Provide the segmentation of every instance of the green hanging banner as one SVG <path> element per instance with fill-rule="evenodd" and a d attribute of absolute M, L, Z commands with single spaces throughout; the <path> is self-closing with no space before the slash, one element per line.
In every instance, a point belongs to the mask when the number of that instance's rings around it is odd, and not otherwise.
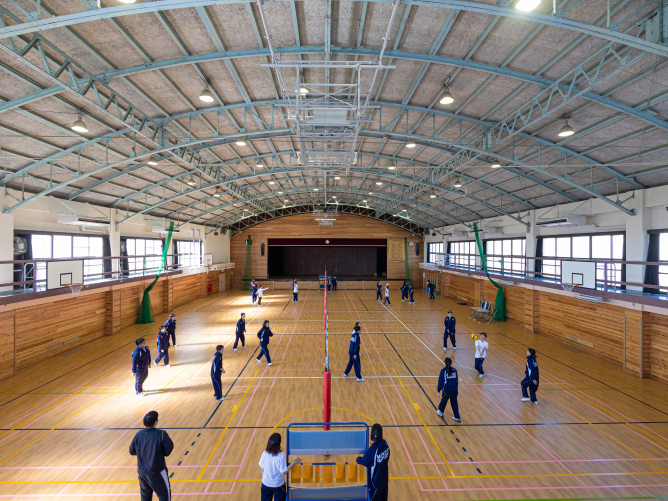
<path fill-rule="evenodd" d="M 150 292 L 160 277 L 165 267 L 167 255 L 170 247 L 174 224 L 172 221 L 170 224 L 167 236 L 163 250 L 161 264 L 156 277 L 150 285 L 145 289 L 138 314 L 137 321 L 138 324 L 154 323 L 152 305 L 151 307 Z"/>
<path fill-rule="evenodd" d="M 498 321 L 505 321 L 506 317 L 506 309 L 504 293 L 502 286 L 498 284 L 489 277 L 484 250 L 480 238 L 477 223 L 473 223 L 476 241 L 480 256 L 483 268 L 488 279 L 497 289 L 494 308 L 496 309 L 496 313 L 494 319 Z"/>

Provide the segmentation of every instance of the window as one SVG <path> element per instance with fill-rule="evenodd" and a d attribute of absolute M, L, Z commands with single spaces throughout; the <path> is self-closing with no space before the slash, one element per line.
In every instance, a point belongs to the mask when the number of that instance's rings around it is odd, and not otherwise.
<path fill-rule="evenodd" d="M 659 261 L 668 263 L 668 233 L 661 233 L 659 243 Z M 668 264 L 659 266 L 659 285 L 664 286 L 668 286 Z"/>
<path fill-rule="evenodd" d="M 103 259 L 89 259 L 92 258 L 103 258 L 103 237 L 74 236 L 70 235 L 54 235 L 32 234 L 31 239 L 33 259 L 70 259 L 85 258 L 84 274 L 92 279 L 102 279 L 103 267 Z M 46 263 L 37 263 L 36 280 L 46 280 Z"/>
<path fill-rule="evenodd" d="M 491 240 L 485 240 L 487 263 L 488 270 L 504 273 L 520 273 L 524 272 L 526 268 L 525 253 L 526 239 L 521 238 L 515 239 Z"/>
<path fill-rule="evenodd" d="M 444 256 L 442 256 L 443 252 L 443 243 L 442 242 L 438 243 L 428 243 L 428 251 L 427 262 L 432 263 L 439 264 L 439 257 L 442 261 Z"/>
<path fill-rule="evenodd" d="M 452 242 L 450 245 L 450 266 L 457 266 L 469 268 L 475 268 L 477 251 L 475 241 L 465 241 L 461 242 Z"/>
<path fill-rule="evenodd" d="M 182 267 L 200 266 L 201 262 L 201 243 L 199 246 L 199 250 L 197 250 L 197 245 L 190 241 L 177 241 L 177 252 L 179 255 L 179 262 Z"/>
<path fill-rule="evenodd" d="M 543 257 L 555 257 L 564 259 L 609 260 L 621 260 L 624 252 L 625 234 L 607 234 L 605 235 L 582 235 L 558 237 L 543 237 Z M 542 267 L 543 277 L 559 279 L 561 275 L 560 261 L 545 259 Z M 621 281 L 622 264 L 607 263 L 608 281 Z M 597 281 L 603 282 L 605 278 L 605 263 L 597 263 Z"/>
<path fill-rule="evenodd" d="M 128 267 L 129 271 L 143 272 L 145 274 L 157 273 L 161 264 L 163 248 L 163 241 L 154 239 L 138 239 L 128 238 L 126 241 L 126 249 L 128 256 Z M 143 256 L 133 258 L 130 256 Z"/>

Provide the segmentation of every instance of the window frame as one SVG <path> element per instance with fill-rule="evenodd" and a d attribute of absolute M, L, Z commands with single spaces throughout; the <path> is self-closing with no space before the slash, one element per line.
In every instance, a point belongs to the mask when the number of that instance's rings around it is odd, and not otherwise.
<path fill-rule="evenodd" d="M 438 255 L 444 255 L 444 242 L 427 242 L 427 263 L 438 264 Z M 433 247 L 437 247 L 437 250 L 434 250 Z M 433 256 L 432 253 L 436 253 L 436 256 Z"/>
<path fill-rule="evenodd" d="M 24 234 L 30 235 L 32 246 L 32 238 L 35 236 L 46 236 L 50 237 L 50 257 L 46 257 L 32 258 L 39 261 L 36 264 L 34 273 L 36 281 L 46 281 L 46 260 L 63 260 L 79 259 L 84 260 L 84 276 L 89 276 L 93 275 L 93 279 L 104 276 L 104 244 L 103 239 L 109 237 L 105 235 L 90 235 L 78 233 L 71 233 L 31 231 L 24 232 L 20 230 Z M 97 255 L 75 256 L 74 238 L 84 238 L 88 239 L 88 249 L 90 252 L 91 246 L 90 239 L 100 239 L 102 244 L 101 255 Z M 54 258 L 56 237 L 69 237 L 70 241 L 70 255 L 61 257 Z M 38 260 L 45 260 L 41 262 Z"/>
<path fill-rule="evenodd" d="M 509 238 L 487 239 L 483 240 L 488 271 L 502 275 L 518 273 L 522 274 L 526 272 L 526 241 L 526 237 L 507 237 Z M 501 242 L 501 253 L 490 252 L 488 245 L 497 242 Z M 520 242 L 520 253 L 514 253 L 515 242 Z M 504 248 L 507 241 L 510 247 L 510 252 L 508 255 Z M 497 258 L 501 260 L 501 266 L 499 266 Z"/>

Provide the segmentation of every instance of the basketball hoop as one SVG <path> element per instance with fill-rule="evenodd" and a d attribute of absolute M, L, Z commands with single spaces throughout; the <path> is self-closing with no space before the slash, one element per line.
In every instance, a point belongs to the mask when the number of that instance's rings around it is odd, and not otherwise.
<path fill-rule="evenodd" d="M 561 283 L 561 285 L 565 292 L 570 293 L 573 289 L 575 287 L 579 287 L 579 285 L 578 284 L 570 283 Z"/>
<path fill-rule="evenodd" d="M 79 296 L 81 291 L 85 284 L 81 283 L 72 283 L 70 284 L 64 284 L 65 287 L 69 287 L 70 288 L 72 292 L 72 296 Z"/>

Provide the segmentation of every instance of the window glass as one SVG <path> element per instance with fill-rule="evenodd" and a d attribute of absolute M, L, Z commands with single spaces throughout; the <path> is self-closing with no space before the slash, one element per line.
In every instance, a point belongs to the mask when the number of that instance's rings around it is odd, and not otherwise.
<path fill-rule="evenodd" d="M 570 237 L 561 237 L 556 239 L 556 257 L 569 258 L 571 257 L 571 241 Z"/>
<path fill-rule="evenodd" d="M 72 236 L 55 235 L 53 238 L 53 259 L 72 258 Z"/>
<path fill-rule="evenodd" d="M 572 240 L 573 253 L 572 257 L 580 259 L 589 259 L 590 257 L 589 247 L 590 237 L 588 236 L 579 236 L 577 237 L 573 237 Z"/>
<path fill-rule="evenodd" d="M 552 257 L 556 256 L 555 248 L 556 240 L 555 238 L 544 238 L 543 241 L 543 256 L 548 257 Z"/>
<path fill-rule="evenodd" d="M 512 254 L 518 256 L 522 256 L 524 255 L 522 251 L 523 245 L 524 240 L 512 240 Z"/>
<path fill-rule="evenodd" d="M 624 235 L 612 235 L 612 259 L 623 259 L 625 242 L 624 241 Z"/>
<path fill-rule="evenodd" d="M 592 236 L 592 259 L 611 259 L 611 235 L 602 235 L 600 236 Z"/>

